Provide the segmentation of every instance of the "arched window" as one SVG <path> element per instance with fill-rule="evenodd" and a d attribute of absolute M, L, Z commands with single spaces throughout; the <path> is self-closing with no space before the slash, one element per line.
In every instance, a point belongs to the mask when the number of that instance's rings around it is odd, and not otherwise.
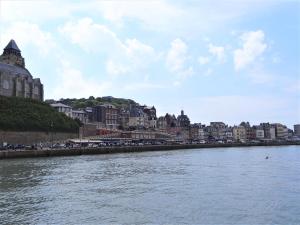
<path fill-rule="evenodd" d="M 9 89 L 9 82 L 6 80 L 4 80 L 3 83 L 3 89 Z"/>

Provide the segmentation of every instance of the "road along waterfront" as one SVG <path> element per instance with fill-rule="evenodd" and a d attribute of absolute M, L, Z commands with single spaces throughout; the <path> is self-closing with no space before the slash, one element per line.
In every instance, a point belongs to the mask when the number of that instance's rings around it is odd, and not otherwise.
<path fill-rule="evenodd" d="M 300 181 L 299 177 L 300 165 L 300 146 L 280 146 L 278 147 L 245 147 L 206 149 L 185 149 L 181 151 L 152 151 L 136 153 L 96 155 L 83 155 L 75 157 L 50 157 L 10 159 L 0 161 L 0 212 L 2 224 L 158 224 L 300 224 Z"/>
<path fill-rule="evenodd" d="M 184 149 L 207 148 L 239 147 L 272 146 L 300 145 L 300 142 L 271 142 L 269 143 L 247 143 L 213 144 L 195 144 L 173 145 L 161 145 L 139 146 L 114 146 L 110 147 L 88 148 L 67 148 L 31 150 L 10 150 L 0 151 L 0 159 L 16 158 L 33 157 L 39 157 L 62 156 L 67 156 L 97 154 L 103 154 L 126 153 L 134 152 L 153 151 L 176 150 Z"/>

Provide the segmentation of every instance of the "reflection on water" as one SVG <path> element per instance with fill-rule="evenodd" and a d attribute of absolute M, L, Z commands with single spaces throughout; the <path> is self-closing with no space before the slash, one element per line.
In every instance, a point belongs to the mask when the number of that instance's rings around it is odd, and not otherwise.
<path fill-rule="evenodd" d="M 295 146 L 287 147 L 267 147 L 173 151 L 165 152 L 150 152 L 126 154 L 26 159 L 4 160 L 0 161 L 0 212 L 1 224 L 34 224 L 38 223 L 71 224 L 103 223 L 140 224 L 151 223 L 160 224 L 164 223 L 177 224 L 222 223 L 241 224 L 275 224 L 300 224 L 300 202 L 300 148 Z M 266 155 L 270 156 L 269 160 L 264 159 Z"/>

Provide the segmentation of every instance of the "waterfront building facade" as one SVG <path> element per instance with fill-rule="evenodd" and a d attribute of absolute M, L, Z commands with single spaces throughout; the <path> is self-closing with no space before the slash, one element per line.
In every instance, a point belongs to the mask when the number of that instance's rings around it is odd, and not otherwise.
<path fill-rule="evenodd" d="M 86 124 L 88 122 L 88 118 L 87 113 L 83 110 L 77 110 L 73 109 L 72 112 L 72 117 L 73 119 L 77 119 L 83 123 L 84 124 Z"/>
<path fill-rule="evenodd" d="M 130 128 L 141 129 L 145 129 L 149 128 L 149 122 L 147 114 L 145 114 L 141 108 L 137 107 L 134 107 L 130 109 L 129 126 Z"/>
<path fill-rule="evenodd" d="M 265 138 L 264 129 L 262 127 L 258 126 L 254 126 L 255 134 L 255 138 L 259 140 L 261 140 Z"/>
<path fill-rule="evenodd" d="M 0 57 L 0 95 L 5 96 L 12 97 L 16 97 L 31 98 L 36 100 L 43 101 L 43 97 L 44 93 L 43 86 L 39 78 L 34 78 L 30 73 L 25 67 L 25 61 L 21 54 L 21 52 L 14 40 L 11 40 L 8 44 L 4 49 L 3 53 Z"/>
<path fill-rule="evenodd" d="M 181 110 L 181 114 L 177 117 L 178 125 L 183 128 L 186 128 L 190 126 L 190 121 L 187 115 L 185 115 L 183 110 Z"/>
<path fill-rule="evenodd" d="M 279 139 L 280 139 L 284 140 L 288 138 L 288 128 L 286 126 L 279 123 L 274 123 L 273 125 L 275 128 L 276 138 Z"/>
<path fill-rule="evenodd" d="M 233 129 L 233 136 L 234 140 L 244 142 L 246 139 L 246 130 L 244 126 L 234 126 Z"/>
<path fill-rule="evenodd" d="M 300 137 L 300 124 L 296 124 L 295 126 L 294 124 L 294 135 L 295 135 L 299 137 Z"/>
<path fill-rule="evenodd" d="M 59 112 L 63 113 L 67 116 L 72 118 L 72 107 L 69 106 L 61 103 L 54 103 L 49 105 L 51 106 L 57 110 Z"/>
<path fill-rule="evenodd" d="M 260 123 L 260 126 L 263 128 L 265 136 L 265 139 L 271 140 L 275 140 L 276 138 L 276 134 L 274 125 L 272 125 L 269 123 Z"/>
<path fill-rule="evenodd" d="M 97 105 L 99 106 L 92 107 L 92 122 L 94 122 L 98 123 L 98 126 L 101 127 L 109 129 L 117 129 L 118 123 L 118 109 L 114 106 L 110 104 L 104 104 L 102 105 Z"/>

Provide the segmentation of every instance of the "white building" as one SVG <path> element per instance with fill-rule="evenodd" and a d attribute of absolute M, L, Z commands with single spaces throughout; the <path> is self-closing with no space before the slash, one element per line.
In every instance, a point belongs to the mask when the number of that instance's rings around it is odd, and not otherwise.
<path fill-rule="evenodd" d="M 72 108 L 70 106 L 60 103 L 52 103 L 54 104 L 49 104 L 59 112 L 63 113 L 69 117 L 73 118 L 72 117 Z"/>
<path fill-rule="evenodd" d="M 246 139 L 246 130 L 244 126 L 234 126 L 233 129 L 233 136 L 234 140 L 244 142 Z"/>
<path fill-rule="evenodd" d="M 144 128 L 149 128 L 150 125 L 149 122 L 147 114 L 143 112 L 140 108 L 134 108 L 130 110 L 129 121 L 128 125 L 129 127 Z"/>
<path fill-rule="evenodd" d="M 256 138 L 257 139 L 264 139 L 265 135 L 264 134 L 264 130 L 262 128 L 258 128 L 255 130 Z"/>
<path fill-rule="evenodd" d="M 295 126 L 294 124 L 294 134 L 299 137 L 300 137 L 300 124 L 296 124 Z"/>
<path fill-rule="evenodd" d="M 87 113 L 85 111 L 81 110 L 72 110 L 72 118 L 75 119 L 79 119 L 82 123 L 86 124 L 88 121 Z"/>
<path fill-rule="evenodd" d="M 272 126 L 269 130 L 270 135 L 270 139 L 273 140 L 277 139 L 276 138 L 276 134 L 274 126 L 273 128 Z"/>
<path fill-rule="evenodd" d="M 286 126 L 279 123 L 274 123 L 276 124 L 273 124 L 275 128 L 276 138 L 279 139 L 287 139 L 288 137 L 288 128 Z"/>

